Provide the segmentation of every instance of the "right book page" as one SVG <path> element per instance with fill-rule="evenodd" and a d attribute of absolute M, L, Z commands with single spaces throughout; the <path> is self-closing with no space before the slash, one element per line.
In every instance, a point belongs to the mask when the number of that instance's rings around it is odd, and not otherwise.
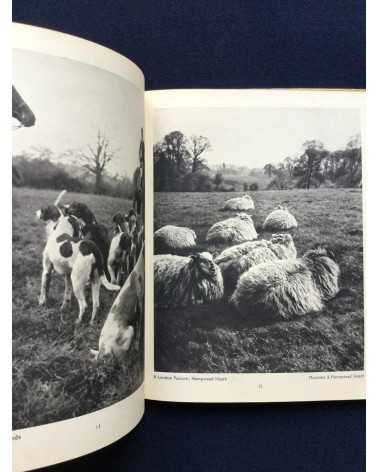
<path fill-rule="evenodd" d="M 177 90 L 147 92 L 147 153 L 146 157 L 147 199 L 147 228 L 146 333 L 146 397 L 157 400 L 191 402 L 275 402 L 361 399 L 365 397 L 364 361 L 363 208 L 364 90 Z"/>

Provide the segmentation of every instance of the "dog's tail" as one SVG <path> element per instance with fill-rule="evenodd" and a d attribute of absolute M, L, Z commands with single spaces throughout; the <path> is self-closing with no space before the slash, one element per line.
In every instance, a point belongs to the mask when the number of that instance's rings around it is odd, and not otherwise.
<path fill-rule="evenodd" d="M 97 269 L 98 274 L 101 282 L 104 287 L 109 290 L 116 291 L 120 290 L 121 286 L 109 282 L 105 274 L 103 257 L 97 246 L 93 241 L 89 240 L 84 240 L 80 242 L 79 251 L 82 256 L 91 256 L 92 274 L 94 269 Z"/>
<path fill-rule="evenodd" d="M 55 206 L 58 206 L 61 200 L 66 193 L 68 191 L 64 190 L 63 191 L 62 190 L 56 199 L 54 203 Z"/>

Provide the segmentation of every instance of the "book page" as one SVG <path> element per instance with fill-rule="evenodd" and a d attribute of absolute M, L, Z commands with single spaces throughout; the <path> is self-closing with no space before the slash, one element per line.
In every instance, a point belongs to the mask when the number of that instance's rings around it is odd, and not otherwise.
<path fill-rule="evenodd" d="M 143 242 L 144 78 L 137 66 L 113 51 L 81 39 L 47 30 L 21 25 L 13 25 L 13 98 L 12 102 L 13 154 L 13 436 L 14 470 L 29 470 L 71 459 L 104 447 L 125 435 L 140 421 L 144 411 L 144 295 L 143 291 L 144 267 Z"/>
<path fill-rule="evenodd" d="M 307 90 L 177 90 L 148 92 L 148 152 L 150 191 L 148 195 L 148 208 L 152 215 L 148 246 L 147 301 L 146 398 L 179 402 L 274 402 L 363 399 L 365 394 L 364 365 L 363 259 L 363 167 L 364 91 Z"/>

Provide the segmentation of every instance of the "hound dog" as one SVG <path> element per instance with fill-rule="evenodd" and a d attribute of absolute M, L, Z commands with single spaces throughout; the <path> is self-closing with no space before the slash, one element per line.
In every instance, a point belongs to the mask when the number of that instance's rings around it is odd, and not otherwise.
<path fill-rule="evenodd" d="M 83 226 L 82 230 L 84 239 L 93 241 L 101 252 L 104 261 L 107 261 L 109 253 L 110 244 L 110 240 L 107 228 L 98 222 L 95 216 L 88 206 L 80 202 L 75 201 L 64 207 L 66 214 L 74 216 L 83 222 Z M 106 264 L 104 268 L 106 275 L 110 281 L 110 276 Z"/>
<path fill-rule="evenodd" d="M 120 212 L 117 212 L 113 217 L 114 228 L 114 232 L 115 234 L 123 232 L 126 232 L 128 229 L 128 223 L 126 219 L 126 215 L 125 215 Z"/>
<path fill-rule="evenodd" d="M 132 233 L 136 225 L 137 221 L 137 215 L 133 209 L 130 209 L 127 215 L 120 212 L 115 214 L 113 217 L 114 231 L 116 234 L 120 232 L 127 232 L 130 234 Z"/>
<path fill-rule="evenodd" d="M 108 271 L 110 275 L 112 283 L 117 283 L 121 285 L 130 272 L 130 257 L 132 246 L 132 239 L 127 230 L 118 233 L 114 236 L 111 242 L 107 263 Z"/>
<path fill-rule="evenodd" d="M 72 288 L 79 304 L 79 315 L 76 323 L 80 323 L 87 306 L 85 295 L 85 286 L 91 282 L 92 294 L 92 309 L 91 324 L 93 323 L 99 308 L 99 297 L 101 284 L 109 290 L 119 290 L 120 286 L 109 283 L 104 273 L 104 265 L 102 256 L 96 244 L 92 241 L 82 239 L 81 225 L 78 219 L 71 215 L 66 216 L 61 214 L 57 217 L 59 210 L 51 206 L 37 211 L 37 217 L 53 225 L 49 232 L 45 248 L 43 252 L 43 267 L 39 305 L 45 305 L 47 301 L 52 271 L 54 270 L 65 277 L 65 291 L 62 306 L 62 310 L 71 302 Z"/>
<path fill-rule="evenodd" d="M 134 268 L 130 274 L 116 298 L 110 310 L 101 332 L 99 340 L 98 350 L 91 350 L 92 356 L 97 359 L 107 355 L 112 355 L 117 358 L 121 359 L 129 349 L 134 338 L 135 338 L 135 348 L 139 351 L 141 335 L 143 327 L 144 301 L 144 253 L 143 247 Z"/>
<path fill-rule="evenodd" d="M 122 284 L 122 280 L 131 272 L 136 263 L 140 253 L 143 241 L 143 226 L 139 218 L 131 208 L 127 216 L 120 213 L 115 214 L 112 221 L 116 223 L 116 233 L 111 242 L 108 259 L 108 270 L 110 274 L 112 282 Z"/>
<path fill-rule="evenodd" d="M 111 242 L 108 259 L 108 269 L 112 281 L 120 283 L 116 273 L 123 272 L 126 276 L 131 272 L 137 261 L 142 247 L 144 234 L 144 226 L 141 216 L 136 214 L 131 208 L 127 214 L 118 213 L 113 216 L 114 230 L 115 235 Z"/>

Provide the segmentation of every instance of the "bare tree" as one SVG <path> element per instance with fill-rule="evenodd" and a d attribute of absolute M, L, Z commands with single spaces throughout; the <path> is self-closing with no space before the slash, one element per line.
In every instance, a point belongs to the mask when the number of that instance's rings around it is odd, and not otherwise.
<path fill-rule="evenodd" d="M 205 165 L 205 158 L 201 157 L 204 152 L 211 150 L 211 144 L 208 138 L 201 135 L 192 135 L 188 141 L 188 149 L 191 155 L 192 159 L 192 172 L 195 172 Z"/>
<path fill-rule="evenodd" d="M 100 129 L 97 134 L 96 145 L 94 146 L 88 145 L 86 151 L 79 151 L 77 156 L 79 164 L 95 176 L 95 193 L 101 193 L 102 180 L 104 172 L 107 166 L 116 155 L 117 151 L 110 146 L 109 138 Z"/>

